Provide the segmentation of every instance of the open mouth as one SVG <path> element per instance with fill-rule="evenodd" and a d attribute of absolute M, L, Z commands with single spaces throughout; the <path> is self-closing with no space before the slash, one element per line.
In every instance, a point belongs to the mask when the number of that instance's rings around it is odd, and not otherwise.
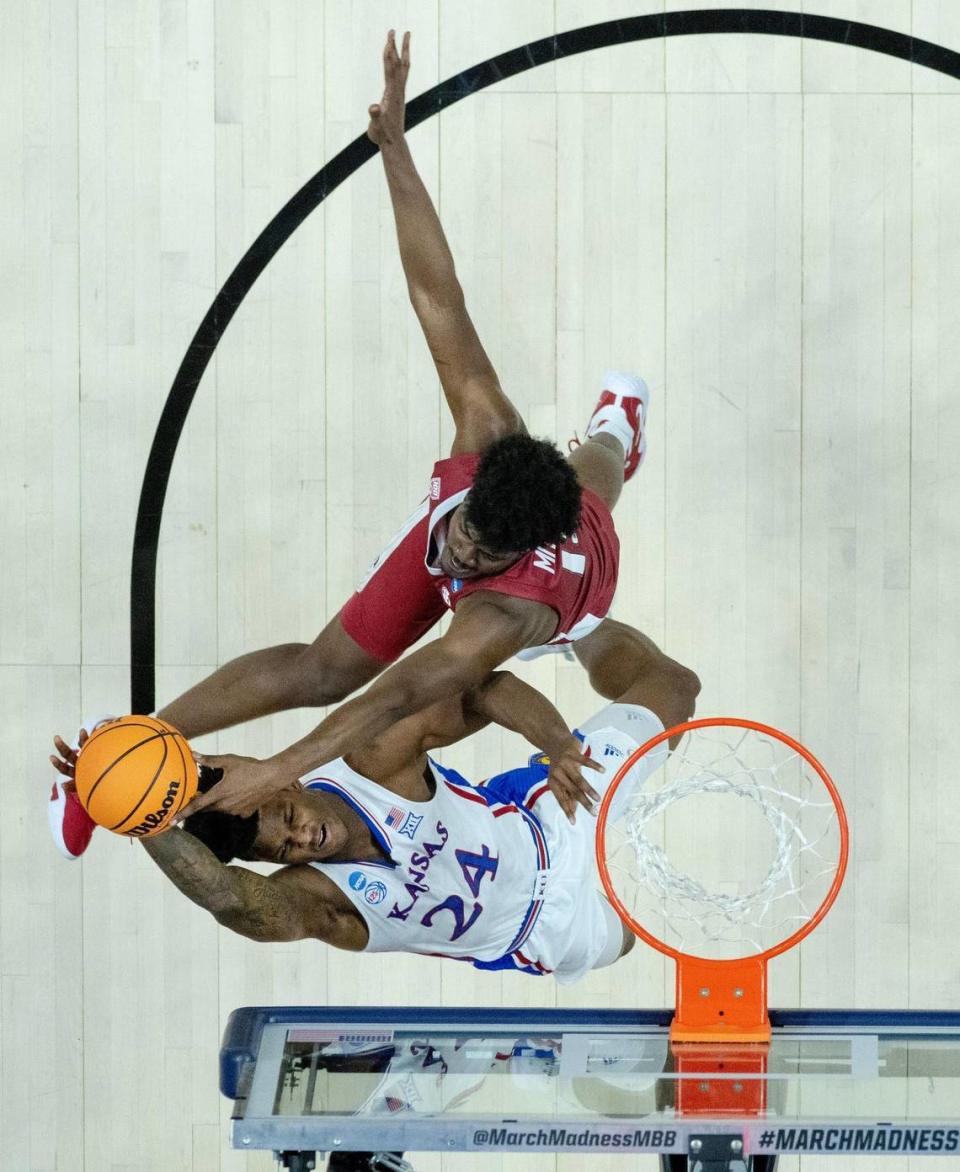
<path fill-rule="evenodd" d="M 325 842 L 327 835 L 327 830 L 325 824 L 320 827 L 321 828 L 314 845 L 315 849 L 319 852 L 322 848 Z"/>

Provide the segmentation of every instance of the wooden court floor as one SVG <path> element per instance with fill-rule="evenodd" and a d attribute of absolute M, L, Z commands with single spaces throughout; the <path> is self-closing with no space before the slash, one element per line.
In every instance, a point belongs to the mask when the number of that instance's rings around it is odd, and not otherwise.
<path fill-rule="evenodd" d="M 648 460 L 617 509 L 624 558 L 615 615 L 642 628 L 704 680 L 698 713 L 753 716 L 801 737 L 829 766 L 847 802 L 854 844 L 847 885 L 830 917 L 799 951 L 773 963 L 771 1001 L 777 1005 L 960 1008 L 960 735 L 960 398 L 960 82 L 862 48 L 732 34 L 623 45 L 533 69 L 456 105 L 411 133 L 414 155 L 439 205 L 479 334 L 532 432 L 564 440 L 585 423 L 605 367 L 639 370 L 652 386 Z M 4 1172 L 199 1172 L 272 1168 L 269 1156 L 232 1153 L 217 1083 L 217 1046 L 226 1015 L 238 1004 L 321 1002 L 601 1006 L 667 1003 L 672 978 L 660 956 L 645 950 L 571 988 L 424 959 L 338 957 L 317 944 L 262 946 L 231 936 L 169 886 L 139 847 L 99 834 L 81 865 L 56 856 L 45 827 L 49 740 L 91 714 L 130 706 L 130 571 L 136 508 L 149 446 L 178 364 L 215 294 L 257 234 L 299 186 L 366 127 L 365 107 L 381 93 L 379 53 L 387 26 L 413 30 L 411 96 L 503 50 L 597 21 L 664 10 L 662 0 L 406 0 L 4 0 L 0 5 L 0 437 L 0 769 L 0 1169 Z M 157 701 L 162 702 L 245 649 L 314 637 L 418 498 L 452 434 L 429 357 L 406 299 L 383 173 L 375 158 L 325 201 L 277 255 L 234 317 L 199 388 L 178 449 L 163 515 L 157 588 Z M 763 6 L 856 19 L 960 49 L 960 5 L 942 0 L 767 0 Z M 575 723 L 599 706 L 579 668 L 555 657 L 521 668 Z M 297 711 L 213 738 L 204 746 L 262 756 L 303 734 L 318 714 Z M 517 739 L 488 731 L 445 757 L 471 778 L 523 761 Z M 490 1159 L 483 1170 L 579 1169 L 577 1156 Z M 473 1170 L 470 1156 L 421 1157 L 418 1169 Z M 654 1167 L 652 1161 L 606 1158 L 590 1168 Z M 691 826 L 719 862 L 725 848 Z"/>

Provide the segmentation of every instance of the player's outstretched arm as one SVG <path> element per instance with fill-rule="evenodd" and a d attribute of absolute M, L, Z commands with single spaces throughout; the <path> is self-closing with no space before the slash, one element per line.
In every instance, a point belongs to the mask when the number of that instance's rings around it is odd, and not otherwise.
<path fill-rule="evenodd" d="M 492 441 L 525 429 L 521 418 L 500 387 L 499 381 L 468 314 L 452 255 L 436 210 L 414 164 L 405 136 L 405 87 L 410 64 L 408 32 L 404 36 L 400 52 L 391 29 L 383 54 L 385 85 L 382 101 L 371 106 L 368 135 L 380 148 L 394 212 L 400 253 L 412 305 L 420 322 L 457 429 L 451 454 L 481 451 Z"/>
<path fill-rule="evenodd" d="M 522 736 L 534 746 L 543 750 L 550 760 L 549 782 L 551 790 L 569 820 L 573 823 L 577 804 L 590 812 L 600 797 L 583 776 L 582 768 L 602 772 L 604 766 L 583 755 L 581 742 L 570 730 L 559 711 L 543 694 L 509 672 L 496 672 L 468 695 L 465 702 L 484 718 Z"/>
<path fill-rule="evenodd" d="M 335 891 L 329 880 L 309 867 L 287 867 L 266 877 L 242 867 L 222 864 L 206 845 L 187 831 L 176 828 L 142 841 L 148 854 L 179 890 L 193 902 L 209 911 L 220 924 L 251 939 L 264 942 L 276 942 L 315 938 L 340 948 L 360 950 L 366 942 L 352 918 L 341 915 L 327 887 Z"/>
<path fill-rule="evenodd" d="M 271 796 L 315 767 L 365 745 L 390 726 L 444 698 L 455 696 L 477 686 L 494 670 L 523 647 L 540 645 L 553 635 L 557 614 L 549 607 L 491 592 L 479 591 L 460 603 L 446 634 L 392 666 L 359 697 L 340 706 L 311 733 L 273 757 L 261 762 L 232 756 L 202 757 L 202 763 L 224 770 L 224 776 L 215 788 L 195 798 L 180 814 L 181 819 L 208 807 L 246 816 Z"/>

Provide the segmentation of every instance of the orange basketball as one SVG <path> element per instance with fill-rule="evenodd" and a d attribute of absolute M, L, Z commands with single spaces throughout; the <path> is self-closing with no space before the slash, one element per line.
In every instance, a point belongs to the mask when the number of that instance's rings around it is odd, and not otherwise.
<path fill-rule="evenodd" d="M 176 815 L 197 793 L 198 771 L 188 743 L 176 729 L 157 718 L 127 715 L 102 726 L 89 737 L 77 757 L 75 776 L 77 796 L 92 819 L 99 825 L 118 834 L 140 838 L 157 834 L 168 828 Z"/>

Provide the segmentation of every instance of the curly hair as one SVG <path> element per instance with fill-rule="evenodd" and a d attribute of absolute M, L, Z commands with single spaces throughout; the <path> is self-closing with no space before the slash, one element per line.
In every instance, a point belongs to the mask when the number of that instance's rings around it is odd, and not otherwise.
<path fill-rule="evenodd" d="M 581 489 L 574 470 L 552 442 L 520 433 L 497 440 L 484 450 L 470 491 L 465 501 L 466 521 L 493 554 L 532 550 L 544 544 L 557 544 L 576 531 L 580 519 Z"/>
<path fill-rule="evenodd" d="M 245 860 L 253 860 L 252 850 L 259 828 L 259 813 L 244 817 L 212 810 L 198 812 L 186 818 L 183 823 L 183 828 L 203 842 L 216 856 L 221 863 L 229 863 L 235 856 Z M 212 769 L 206 766 L 201 766 L 198 788 L 201 793 L 207 793 L 223 776 L 223 769 Z"/>

